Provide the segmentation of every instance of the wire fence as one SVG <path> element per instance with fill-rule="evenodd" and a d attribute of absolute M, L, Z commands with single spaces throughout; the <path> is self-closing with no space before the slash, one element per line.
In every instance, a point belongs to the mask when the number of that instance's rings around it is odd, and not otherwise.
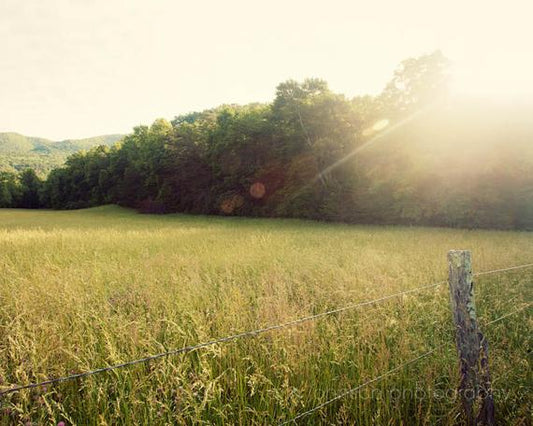
<path fill-rule="evenodd" d="M 47 380 L 40 382 L 17 386 L 0 391 L 0 396 L 10 393 L 49 385 L 82 378 L 97 374 L 143 363 L 174 355 L 186 353 L 218 344 L 230 342 L 239 339 L 247 337 L 254 337 L 258 335 L 277 330 L 298 325 L 303 323 L 349 310 L 371 305 L 404 295 L 436 287 L 447 281 L 438 282 L 399 292 L 376 299 L 355 304 L 304 317 L 280 324 L 270 326 L 223 337 L 203 343 L 183 347 L 114 365 L 98 368 L 84 372 Z"/>
<path fill-rule="evenodd" d="M 476 276 L 480 276 L 494 274 L 498 273 L 505 272 L 533 267 L 533 263 L 528 263 L 530 264 L 526 264 L 505 268 L 479 272 L 472 275 Z"/>
<path fill-rule="evenodd" d="M 405 362 L 398 366 L 389 370 L 382 374 L 355 387 L 348 390 L 314 407 L 304 412 L 289 420 L 280 423 L 279 426 L 282 426 L 294 423 L 335 402 L 353 394 L 365 387 L 377 382 L 390 375 L 433 354 L 440 349 L 445 347 L 449 344 L 444 343 L 410 360 Z M 529 303 L 524 306 L 500 317 L 485 324 L 487 326 L 492 325 L 501 321 L 524 310 L 533 305 L 533 303 Z"/>
<path fill-rule="evenodd" d="M 16 392 L 57 384 L 123 368 L 175 355 L 187 353 L 211 346 L 229 342 L 248 337 L 254 337 L 261 334 L 299 325 L 300 324 L 332 315 L 366 306 L 374 305 L 391 299 L 437 287 L 447 282 L 447 279 L 378 298 L 315 314 L 279 324 L 227 336 L 194 345 L 187 346 L 114 365 L 94 369 L 83 372 L 23 385 L 14 386 L 0 391 L 0 397 Z M 434 353 L 441 346 L 439 346 L 373 379 L 345 392 L 326 402 L 282 424 L 287 424 L 306 416 L 364 387 L 376 382 L 408 365 L 416 362 Z M 523 269 L 533 267 L 533 263 L 474 273 L 473 276 L 479 276 Z M 527 308 L 530 304 L 525 307 L 505 315 L 485 325 L 493 324 Z"/>

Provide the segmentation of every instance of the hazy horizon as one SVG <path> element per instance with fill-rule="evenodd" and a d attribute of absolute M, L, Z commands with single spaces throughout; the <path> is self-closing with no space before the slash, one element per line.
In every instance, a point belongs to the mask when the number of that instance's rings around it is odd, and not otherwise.
<path fill-rule="evenodd" d="M 242 1 L 226 3 L 204 2 L 193 4 L 165 1 L 152 4 L 140 1 L 91 2 L 56 0 L 46 2 L 4 0 L 0 5 L 0 53 L 5 60 L 0 75 L 3 92 L 0 98 L 0 132 L 12 132 L 54 140 L 75 139 L 105 134 L 128 133 L 135 125 L 151 123 L 157 117 L 171 118 L 180 114 L 232 103 L 267 102 L 273 99 L 276 85 L 290 78 L 301 80 L 307 77 L 326 79 L 333 91 L 350 96 L 379 93 L 403 59 L 440 49 L 453 63 L 453 89 L 456 94 L 494 98 L 519 96 L 526 99 L 533 94 L 533 85 L 530 80 L 533 70 L 529 42 L 533 37 L 533 30 L 528 27 L 529 5 L 524 1 L 512 1 L 502 5 L 489 5 L 478 0 L 465 5 L 457 0 L 436 5 L 414 0 L 400 4 L 380 1 L 358 6 L 346 1 L 322 3 L 297 1 L 290 4 L 274 1 L 265 6 Z"/>

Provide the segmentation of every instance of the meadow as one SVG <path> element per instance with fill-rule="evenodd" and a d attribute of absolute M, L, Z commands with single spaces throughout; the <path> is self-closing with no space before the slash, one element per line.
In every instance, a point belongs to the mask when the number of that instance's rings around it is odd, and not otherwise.
<path fill-rule="evenodd" d="M 475 273 L 533 262 L 533 232 L 522 232 L 411 227 L 347 225 L 294 220 L 174 215 L 142 215 L 126 209 L 107 206 L 79 211 L 46 211 L 0 210 L 0 390 L 114 364 L 240 332 L 276 324 L 447 279 L 446 252 L 451 249 L 472 249 Z M 305 417 L 298 424 L 420 425 L 425 424 L 456 425 L 459 406 L 453 394 L 458 379 L 457 361 L 447 284 L 287 328 L 60 384 L 0 396 L 0 424 L 74 424 L 85 425 L 138 424 L 278 424 L 436 347 L 437 352 Z M 528 425 L 532 422 L 531 309 L 526 309 L 493 325 L 483 325 L 531 302 L 533 295 L 533 268 L 476 278 L 476 302 L 481 326 L 489 342 L 497 418 L 500 424 Z"/>

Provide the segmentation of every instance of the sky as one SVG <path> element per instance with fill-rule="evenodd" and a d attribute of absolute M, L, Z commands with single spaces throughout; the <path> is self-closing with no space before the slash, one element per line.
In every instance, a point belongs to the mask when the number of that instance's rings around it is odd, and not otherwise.
<path fill-rule="evenodd" d="M 222 1 L 138 0 L 0 0 L 0 131 L 10 131 L 57 140 L 130 132 L 133 126 L 150 123 L 159 116 L 169 119 L 180 114 L 228 103 L 268 102 L 273 99 L 277 84 L 290 78 L 300 80 L 309 77 L 325 78 L 332 90 L 350 96 L 380 93 L 401 60 L 440 49 L 452 62 L 453 89 L 456 93 L 479 96 L 512 96 L 533 97 L 533 27 L 531 21 L 533 2 L 524 0 L 444 0 L 284 1 L 226 0 Z"/>

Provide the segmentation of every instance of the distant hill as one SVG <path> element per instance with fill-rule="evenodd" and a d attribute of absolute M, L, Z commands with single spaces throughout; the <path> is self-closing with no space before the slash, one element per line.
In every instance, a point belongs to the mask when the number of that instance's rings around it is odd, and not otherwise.
<path fill-rule="evenodd" d="M 19 171 L 28 168 L 33 168 L 38 174 L 45 175 L 53 168 L 62 165 L 68 156 L 80 150 L 86 150 L 96 146 L 103 145 L 111 146 L 122 138 L 124 135 L 116 134 L 99 136 L 83 139 L 70 139 L 59 141 L 53 141 L 42 138 L 25 136 L 17 133 L 9 132 L 4 133 L 0 133 L 0 171 Z"/>

